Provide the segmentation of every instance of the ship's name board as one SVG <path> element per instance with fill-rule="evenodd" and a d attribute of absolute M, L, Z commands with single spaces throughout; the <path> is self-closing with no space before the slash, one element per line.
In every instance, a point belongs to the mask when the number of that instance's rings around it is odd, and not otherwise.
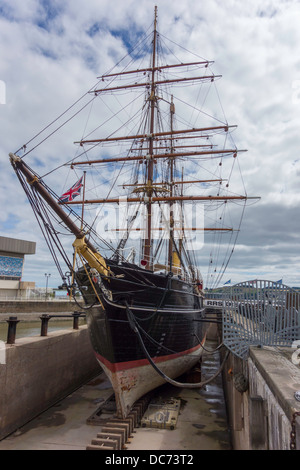
<path fill-rule="evenodd" d="M 204 299 L 204 306 L 209 307 L 220 307 L 233 305 L 231 301 L 226 301 L 219 299 L 220 300 L 214 299 Z"/>

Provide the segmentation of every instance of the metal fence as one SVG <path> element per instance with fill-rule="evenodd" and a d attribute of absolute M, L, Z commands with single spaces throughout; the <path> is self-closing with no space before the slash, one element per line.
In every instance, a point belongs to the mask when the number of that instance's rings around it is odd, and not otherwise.
<path fill-rule="evenodd" d="M 19 301 L 22 302 L 30 301 L 31 302 L 38 302 L 47 300 L 47 302 L 59 302 L 64 301 L 69 302 L 70 298 L 66 296 L 56 296 L 58 297 L 48 296 L 46 298 L 45 294 L 42 294 L 38 296 L 30 296 L 24 297 L 16 296 L 0 295 L 0 301 L 11 302 Z M 78 298 L 81 299 L 81 297 Z"/>
<path fill-rule="evenodd" d="M 237 284 L 226 290 L 226 295 L 223 304 L 223 341 L 226 347 L 237 356 L 243 359 L 247 358 L 250 345 L 258 346 L 291 347 L 295 342 L 300 340 L 300 294 L 296 291 L 280 282 L 275 282 L 263 280 L 255 280 L 253 281 L 248 281 Z"/>

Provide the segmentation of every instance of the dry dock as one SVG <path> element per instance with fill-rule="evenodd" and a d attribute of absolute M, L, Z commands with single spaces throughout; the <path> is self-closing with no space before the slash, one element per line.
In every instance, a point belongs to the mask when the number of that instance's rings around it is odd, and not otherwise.
<path fill-rule="evenodd" d="M 216 383 L 205 387 L 202 391 L 177 388 L 168 384 L 159 389 L 159 396 L 166 398 L 176 396 L 181 400 L 181 406 L 177 424 L 175 430 L 137 427 L 125 445 L 128 451 L 145 450 L 220 450 L 231 449 L 221 378 L 220 376 Z M 104 372 L 99 375 L 35 418 L 25 425 L 21 427 L 0 442 L 0 450 L 85 450 L 101 430 L 101 426 L 87 424 L 88 418 L 93 415 L 103 401 L 109 398 L 113 392 Z M 213 375 L 219 366 L 219 355 L 208 356 L 204 361 L 203 372 L 208 376 Z M 214 347 L 213 343 L 208 347 Z"/>
<path fill-rule="evenodd" d="M 250 347 L 249 358 L 243 360 L 230 353 L 220 374 L 215 379 L 200 390 L 179 388 L 167 384 L 156 391 L 156 396 L 166 400 L 173 398 L 180 400 L 180 408 L 175 429 L 135 426 L 124 445 L 124 451 L 151 450 L 155 451 L 230 450 L 300 450 L 300 355 L 298 349 L 264 347 Z M 76 330 L 65 330 L 49 332 L 47 336 L 17 338 L 14 344 L 5 344 L 0 353 L 0 450 L 86 450 L 102 431 L 103 423 L 90 424 L 90 417 L 95 415 L 102 403 L 112 395 L 111 386 L 94 358 L 86 326 L 81 326 Z M 201 381 L 213 376 L 223 363 L 225 347 L 212 354 L 204 351 Z M 216 348 L 218 341 L 212 335 L 207 347 L 211 352 Z"/>

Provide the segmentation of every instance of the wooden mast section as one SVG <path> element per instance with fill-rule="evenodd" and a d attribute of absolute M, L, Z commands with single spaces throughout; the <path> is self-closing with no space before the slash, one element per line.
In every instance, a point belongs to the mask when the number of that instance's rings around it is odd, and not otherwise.
<path fill-rule="evenodd" d="M 87 140 L 83 139 L 77 143 L 81 145 L 88 144 L 97 144 L 103 142 L 112 142 L 120 140 L 130 140 L 147 139 L 147 156 L 141 154 L 137 156 L 101 159 L 78 162 L 72 162 L 72 166 L 102 163 L 119 162 L 129 162 L 133 161 L 144 160 L 146 164 L 146 184 L 142 185 L 141 189 L 144 193 L 144 197 L 136 198 L 132 197 L 126 200 L 129 202 L 138 202 L 142 201 L 146 207 L 146 236 L 144 241 L 143 252 L 144 265 L 147 269 L 151 269 L 152 235 L 151 231 L 152 221 L 152 202 L 167 201 L 170 205 L 170 227 L 171 233 L 173 228 L 173 203 L 179 200 L 173 193 L 174 165 L 176 157 L 189 157 L 202 155 L 237 154 L 237 149 L 219 150 L 212 150 L 211 145 L 209 150 L 184 151 L 178 152 L 176 147 L 173 143 L 173 139 L 177 137 L 180 138 L 189 134 L 201 133 L 200 137 L 204 137 L 203 133 L 210 132 L 228 132 L 229 128 L 234 126 L 223 125 L 203 128 L 178 130 L 174 131 L 172 123 L 172 119 L 174 112 L 174 105 L 172 101 L 171 106 L 171 129 L 167 132 L 154 132 L 155 126 L 155 112 L 158 98 L 156 95 L 156 89 L 158 85 L 187 81 L 206 80 L 212 81 L 219 76 L 212 75 L 206 76 L 195 76 L 182 79 L 166 80 L 157 80 L 155 75 L 163 69 L 174 67 L 178 67 L 196 65 L 204 65 L 208 67 L 209 61 L 161 66 L 156 66 L 157 31 L 157 7 L 155 7 L 152 50 L 152 63 L 150 68 L 124 72 L 102 76 L 102 79 L 140 72 L 151 72 L 151 78 L 148 83 L 140 83 L 96 89 L 90 92 L 96 94 L 104 92 L 144 86 L 150 88 L 150 93 L 148 100 L 150 108 L 149 129 L 149 134 L 120 137 L 110 137 L 106 139 L 91 139 Z M 156 192 L 160 189 L 153 181 L 154 164 L 158 158 L 166 158 L 169 162 L 169 173 L 170 179 L 169 188 L 170 198 L 153 197 Z M 169 153 L 156 153 L 158 148 L 154 146 L 154 142 L 159 138 L 169 138 L 171 143 L 171 148 Z M 102 199 L 84 201 L 88 203 L 118 202 L 116 199 Z M 169 243 L 169 264 L 171 270 L 172 260 L 173 243 L 171 235 Z M 80 205 L 82 201 L 73 201 Z M 181 202 L 185 199 L 181 196 Z"/>
<path fill-rule="evenodd" d="M 174 135 L 178 135 L 190 133 L 206 132 L 211 131 L 220 131 L 222 130 L 226 132 L 231 128 L 236 128 L 236 125 L 223 125 L 221 126 L 214 126 L 202 128 L 195 128 L 178 130 L 168 131 L 154 133 L 150 136 L 154 139 L 157 139 L 161 137 L 165 137 L 170 135 L 170 134 Z M 86 140 L 76 141 L 73 143 L 82 145 L 85 144 L 92 144 L 99 143 L 112 142 L 124 140 L 134 140 L 145 139 L 149 138 L 149 134 L 138 134 L 140 135 L 121 136 L 115 137 L 111 137 L 100 139 L 90 139 Z M 200 137 L 208 137 L 208 135 L 203 135 Z"/>
<path fill-rule="evenodd" d="M 108 77 L 112 77 L 129 74 L 142 72 L 141 73 L 156 71 L 160 71 L 164 69 L 187 66 L 198 65 L 205 65 L 206 68 L 209 64 L 214 63 L 214 61 L 201 61 L 199 62 L 194 62 L 175 64 L 171 65 L 159 66 L 150 68 L 146 68 L 133 70 L 123 72 L 119 72 L 115 73 L 102 75 L 100 78 L 103 80 Z"/>
<path fill-rule="evenodd" d="M 154 202 L 187 201 L 225 201 L 245 200 L 252 199 L 257 200 L 257 197 L 241 196 L 154 196 L 150 198 L 150 202 Z M 114 198 L 108 199 L 102 198 L 104 199 L 87 199 L 83 202 L 86 204 L 121 203 L 119 198 Z M 138 203 L 139 202 L 149 202 L 147 197 L 130 197 L 126 198 L 126 202 Z M 79 201 L 76 200 L 65 203 L 61 202 L 59 203 L 63 205 L 82 204 L 83 200 Z M 124 201 L 124 197 L 120 198 Z"/>
<path fill-rule="evenodd" d="M 148 155 L 141 155 L 129 157 L 121 157 L 102 159 L 89 160 L 78 162 L 72 162 L 71 166 L 82 165 L 88 165 L 100 163 L 119 162 L 126 162 L 142 160 L 148 160 L 153 163 L 154 160 L 162 158 L 190 157 L 195 156 L 208 155 L 231 154 L 236 154 L 242 152 L 246 152 L 246 150 L 229 149 L 217 150 L 198 151 L 190 152 L 175 152 L 171 153 L 157 154 L 153 155 L 153 139 L 152 142 L 152 146 L 149 145 L 149 151 Z"/>
<path fill-rule="evenodd" d="M 173 252 L 174 246 L 173 248 L 174 232 L 174 218 L 173 203 L 174 202 L 170 201 L 170 219 L 169 221 L 170 233 L 168 251 L 169 269 L 170 273 L 172 271 L 173 259 Z M 170 111 L 170 127 L 171 131 L 170 140 L 170 144 L 171 149 L 170 154 L 174 154 L 173 137 L 173 125 L 175 110 L 173 99 L 173 95 L 171 96 Z M 175 189 L 173 185 L 174 177 L 174 161 L 175 157 L 171 156 L 169 158 L 169 164 L 170 186 L 170 197 L 172 197 Z"/>
<path fill-rule="evenodd" d="M 168 84 L 182 82 L 200 80 L 198 79 L 213 81 L 217 78 L 221 78 L 221 75 L 211 75 L 209 76 L 203 76 L 187 77 L 180 79 L 176 79 L 166 80 L 156 81 L 157 86 L 158 85 L 163 84 Z M 93 93 L 97 95 L 102 92 L 113 91 L 121 90 L 129 88 L 134 88 L 151 86 L 152 88 L 152 82 L 149 86 L 149 83 L 134 83 L 136 84 L 131 84 L 113 87 L 108 88 L 96 89 L 89 93 Z M 153 70 L 153 74 L 158 69 L 154 67 Z"/>
<path fill-rule="evenodd" d="M 187 66 L 203 66 L 208 67 L 210 61 L 193 62 L 162 66 L 157 65 L 156 51 L 157 47 L 157 7 L 155 7 L 151 67 L 103 75 L 102 81 L 108 78 L 137 73 L 150 73 L 150 79 L 145 83 L 125 84 L 121 86 L 110 86 L 94 89 L 89 92 L 96 94 L 130 88 L 145 87 L 150 91 L 147 99 L 149 104 L 149 120 L 148 124 L 149 134 L 110 137 L 99 139 L 83 139 L 74 143 L 81 145 L 95 145 L 103 143 L 131 140 L 138 142 L 146 141 L 146 148 L 140 149 L 139 154 L 132 156 L 96 159 L 83 161 L 73 161 L 70 166 L 89 165 L 100 163 L 144 161 L 146 165 L 146 180 L 145 184 L 123 185 L 136 187 L 135 193 L 143 192 L 143 194 L 126 198 L 128 203 L 144 203 L 146 208 L 146 235 L 144 241 L 143 252 L 144 266 L 148 269 L 152 269 L 151 256 L 153 247 L 152 232 L 152 203 L 167 202 L 170 206 L 170 233 L 174 230 L 173 219 L 173 203 L 188 201 L 214 201 L 247 200 L 248 196 L 183 196 L 179 196 L 174 193 L 174 188 L 176 184 L 211 182 L 223 182 L 220 180 L 174 181 L 174 166 L 176 157 L 215 156 L 227 154 L 232 154 L 235 158 L 238 152 L 242 152 L 246 150 L 229 149 L 213 150 L 211 145 L 199 145 L 202 149 L 187 152 L 186 146 L 176 147 L 172 139 L 197 138 L 209 137 L 209 134 L 228 132 L 230 128 L 234 128 L 238 126 L 221 125 L 208 127 L 177 130 L 173 130 L 172 119 L 175 105 L 171 102 L 171 129 L 166 132 L 155 132 L 155 113 L 158 99 L 157 92 L 157 86 L 161 84 L 169 84 L 187 81 L 207 80 L 212 81 L 222 75 L 194 76 L 181 79 L 163 80 L 157 80 L 157 74 L 164 69 Z M 154 182 L 154 165 L 157 159 L 166 158 L 169 163 L 169 182 Z M 65 204 L 88 204 L 119 203 L 119 198 L 104 198 L 79 201 L 71 201 Z M 170 152 L 156 153 L 167 147 L 158 147 L 155 141 L 170 138 Z M 168 249 L 169 266 L 171 271 L 172 265 L 173 240 L 171 235 Z M 206 150 L 202 147 L 211 147 Z M 161 191 L 165 194 L 156 194 Z M 165 195 L 167 190 L 169 196 Z M 168 191 L 164 185 L 168 186 Z"/>
<path fill-rule="evenodd" d="M 151 198 L 153 194 L 153 170 L 154 164 L 153 157 L 147 161 L 147 196 L 148 202 L 146 202 L 147 218 L 146 237 L 144 242 L 143 251 L 143 257 L 145 265 L 145 268 L 150 269 L 151 267 L 152 236 L 151 228 L 152 220 L 152 203 Z M 149 98 L 150 102 L 150 126 L 149 149 L 149 154 L 153 156 L 153 144 L 154 122 L 156 101 L 157 99 L 155 93 L 156 89 L 155 78 L 156 51 L 157 31 L 157 6 L 155 6 L 154 22 L 153 43 L 152 65 L 151 80 L 151 93 Z"/>

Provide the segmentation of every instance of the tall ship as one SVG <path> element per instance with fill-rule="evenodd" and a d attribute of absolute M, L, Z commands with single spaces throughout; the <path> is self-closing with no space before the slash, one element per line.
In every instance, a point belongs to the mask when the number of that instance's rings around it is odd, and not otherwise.
<path fill-rule="evenodd" d="M 211 72 L 212 62 L 195 55 L 166 38 L 159 32 L 156 6 L 154 20 L 148 30 L 128 53 L 73 105 L 18 150 L 10 154 L 10 161 L 27 196 L 69 296 L 76 300 L 79 291 L 83 297 L 92 346 L 98 361 L 110 380 L 115 394 L 118 416 L 125 418 L 137 399 L 167 381 L 173 381 L 197 364 L 201 356 L 207 333 L 204 304 L 205 290 L 212 278 L 221 282 L 238 236 L 241 220 L 248 198 L 244 190 L 238 162 L 239 152 L 231 136 L 236 125 L 229 125 L 224 116 L 215 118 L 219 98 L 215 82 L 221 77 Z M 84 114 L 84 136 L 72 142 L 72 150 L 65 144 L 63 130 Z M 40 175 L 30 166 L 35 162 L 40 162 L 47 158 L 47 174 Z M 63 163 L 50 154 L 59 143 L 66 158 Z M 231 222 L 236 226 L 228 225 L 226 217 L 232 206 Z M 201 273 L 206 258 L 207 280 Z M 213 90 L 212 105 L 207 106 Z M 53 162 L 53 168 L 49 168 L 49 160 Z"/>

